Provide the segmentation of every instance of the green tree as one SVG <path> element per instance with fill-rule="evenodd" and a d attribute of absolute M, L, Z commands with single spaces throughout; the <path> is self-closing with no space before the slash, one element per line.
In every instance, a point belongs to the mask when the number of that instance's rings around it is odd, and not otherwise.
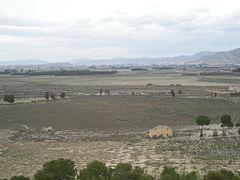
<path fill-rule="evenodd" d="M 142 168 L 138 167 L 133 168 L 131 164 L 127 163 L 118 163 L 116 167 L 113 171 L 113 174 L 111 180 L 154 180 L 154 178 L 152 176 L 148 175 L 145 174 Z"/>
<path fill-rule="evenodd" d="M 239 176 L 235 176 L 232 171 L 225 170 L 222 170 L 218 171 L 212 171 L 208 172 L 208 174 L 204 176 L 203 180 L 239 180 L 240 178 Z"/>
<path fill-rule="evenodd" d="M 182 175 L 180 175 L 180 180 L 198 180 L 198 177 L 196 172 L 190 172 L 190 173 Z"/>
<path fill-rule="evenodd" d="M 68 159 L 65 159 L 62 158 L 48 162 L 44 164 L 42 169 L 37 171 L 34 175 L 34 180 L 72 180 L 75 178 L 76 174 L 76 172 L 74 162 Z"/>
<path fill-rule="evenodd" d="M 85 169 L 80 170 L 80 172 L 78 178 L 80 180 L 95 180 L 106 179 L 108 176 L 108 169 L 105 164 L 106 163 L 104 163 L 100 161 L 94 161 L 90 163 L 89 163 Z"/>
<path fill-rule="evenodd" d="M 114 170 L 114 175 L 119 175 L 128 173 L 132 171 L 132 165 L 128 163 L 118 163 L 115 169 Z"/>
<path fill-rule="evenodd" d="M 171 90 L 171 96 L 174 97 L 175 97 L 175 91 L 173 90 Z"/>
<path fill-rule="evenodd" d="M 13 94 L 8 94 L 4 95 L 3 101 L 4 100 L 5 102 L 9 102 L 12 103 L 16 100 L 15 99 Z"/>
<path fill-rule="evenodd" d="M 206 116 L 201 115 L 196 118 L 196 123 L 200 126 L 201 126 L 200 138 L 201 137 L 203 137 L 203 126 L 205 125 L 209 125 L 211 121 L 211 119 L 210 118 Z"/>
<path fill-rule="evenodd" d="M 28 177 L 26 177 L 22 175 L 18 176 L 14 176 L 9 179 L 10 180 L 30 180 L 30 178 Z"/>
<path fill-rule="evenodd" d="M 235 125 L 232 123 L 232 119 L 230 115 L 226 114 L 222 116 L 221 119 L 221 126 L 224 127 L 232 127 Z"/>
<path fill-rule="evenodd" d="M 240 127 L 240 123 L 239 122 L 235 124 L 235 127 Z"/>
<path fill-rule="evenodd" d="M 60 95 L 61 98 L 65 98 L 66 97 L 66 93 L 65 92 L 61 92 Z"/>
<path fill-rule="evenodd" d="M 50 98 L 54 100 L 56 97 L 54 93 L 53 93 L 50 95 L 52 97 Z"/>
<path fill-rule="evenodd" d="M 48 100 L 49 100 L 50 94 L 49 92 L 45 92 L 45 99 Z"/>
<path fill-rule="evenodd" d="M 180 180 L 180 176 L 175 170 L 175 168 L 167 166 L 165 166 L 160 176 L 160 180 Z"/>

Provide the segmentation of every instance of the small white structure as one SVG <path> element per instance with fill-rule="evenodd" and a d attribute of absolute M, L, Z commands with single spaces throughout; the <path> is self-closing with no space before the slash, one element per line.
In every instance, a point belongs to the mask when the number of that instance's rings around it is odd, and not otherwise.
<path fill-rule="evenodd" d="M 148 134 L 150 138 L 154 138 L 165 137 L 172 137 L 173 135 L 173 131 L 170 127 L 166 126 L 158 126 L 149 130 L 149 134 Z"/>

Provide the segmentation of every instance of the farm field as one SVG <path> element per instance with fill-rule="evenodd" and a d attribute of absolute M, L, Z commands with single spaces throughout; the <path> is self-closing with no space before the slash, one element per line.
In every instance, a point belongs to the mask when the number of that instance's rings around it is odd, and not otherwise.
<path fill-rule="evenodd" d="M 59 85 L 82 86 L 80 85 L 89 86 L 100 86 L 129 85 L 144 86 L 149 83 L 156 85 L 162 85 L 167 86 L 171 84 L 180 84 L 186 86 L 220 86 L 236 84 L 240 84 L 240 77 L 238 76 L 184 76 L 180 73 L 175 72 L 167 73 L 156 72 L 156 73 L 149 72 L 141 73 L 137 73 L 131 74 L 121 73 L 112 75 L 108 75 L 88 76 L 90 75 L 82 76 L 18 76 L 4 75 L 0 75 L 0 79 L 1 85 L 21 85 L 30 83 L 39 84 Z"/>
<path fill-rule="evenodd" d="M 30 176 L 46 161 L 60 157 L 70 158 L 76 161 L 78 167 L 84 167 L 89 161 L 97 159 L 113 166 L 120 162 L 129 162 L 142 167 L 148 172 L 156 176 L 162 169 L 164 165 L 174 166 L 182 172 L 188 172 L 197 169 L 200 173 L 221 168 L 226 168 L 237 172 L 240 162 L 239 150 L 240 142 L 236 128 L 229 129 L 227 137 L 221 137 L 220 118 L 223 114 L 231 114 L 234 123 L 240 122 L 240 104 L 238 98 L 222 97 L 213 97 L 205 90 L 212 89 L 227 89 L 229 85 L 237 85 L 240 81 L 239 77 L 224 76 L 184 77 L 177 73 L 166 74 L 156 73 L 143 73 L 139 74 L 121 74 L 102 76 L 76 76 L 70 77 L 62 76 L 20 76 L 0 75 L 0 94 L 2 98 L 4 94 L 15 94 L 16 102 L 12 104 L 0 101 L 0 179 L 23 173 Z M 147 135 L 148 130 L 159 125 L 166 125 L 171 127 L 176 135 L 171 138 L 149 139 Z M 212 119 L 211 126 L 206 128 L 207 132 L 204 139 L 199 139 L 199 128 L 196 124 L 195 120 L 198 115 L 207 115 Z M 44 100 L 44 92 L 56 93 L 56 100 Z M 98 91 L 105 88 L 110 89 L 110 96 L 100 96 Z M 171 97 L 170 90 L 181 91 L 180 95 L 177 93 L 175 97 Z M 66 92 L 66 99 L 61 99 L 58 95 L 62 92 Z M 214 129 L 218 129 L 219 137 L 212 137 Z M 148 83 L 153 84 L 147 88 Z"/>

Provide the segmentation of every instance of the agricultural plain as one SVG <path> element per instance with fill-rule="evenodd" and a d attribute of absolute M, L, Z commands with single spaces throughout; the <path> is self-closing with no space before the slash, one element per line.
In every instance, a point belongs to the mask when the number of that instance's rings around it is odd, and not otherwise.
<path fill-rule="evenodd" d="M 15 95 L 16 102 L 11 104 L 0 101 L 0 178 L 4 178 L 19 174 L 30 175 L 41 167 L 42 163 L 51 159 L 62 157 L 74 159 L 78 167 L 83 167 L 90 161 L 96 159 L 101 160 L 113 166 L 120 162 L 129 162 L 142 167 L 148 172 L 155 175 L 159 173 L 164 165 L 174 166 L 182 172 L 188 172 L 192 170 L 197 170 L 202 173 L 211 170 L 222 168 L 226 168 L 236 171 L 240 163 L 239 151 L 240 143 L 236 128 L 232 128 L 227 131 L 227 137 L 221 137 L 222 129 L 219 125 L 221 115 L 230 114 L 233 118 L 234 123 L 239 122 L 239 99 L 224 96 L 212 97 L 207 90 L 212 89 L 222 89 L 227 90 L 229 86 L 239 85 L 240 77 L 224 76 L 190 76 L 184 77 L 178 72 L 159 73 L 147 72 L 136 73 L 122 72 L 115 75 L 93 76 L 22 76 L 0 75 L 0 89 L 1 97 L 8 92 Z M 175 131 L 175 137 L 159 139 L 150 139 L 147 135 L 147 130 L 159 125 L 168 125 Z M 196 124 L 195 120 L 197 116 L 203 114 L 208 116 L 212 119 L 211 126 L 205 128 L 205 138 L 199 139 L 199 128 Z M 56 93 L 56 100 L 44 100 L 44 92 Z M 99 96 L 99 89 L 110 89 L 110 95 Z M 182 92 L 173 97 L 168 93 L 172 90 Z M 66 92 L 66 99 L 59 98 L 60 92 Z M 218 131 L 218 137 L 212 136 L 214 130 Z"/>

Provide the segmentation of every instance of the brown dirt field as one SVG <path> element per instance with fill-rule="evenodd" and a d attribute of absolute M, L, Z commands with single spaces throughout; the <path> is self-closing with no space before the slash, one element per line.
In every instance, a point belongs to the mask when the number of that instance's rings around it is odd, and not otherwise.
<path fill-rule="evenodd" d="M 221 115 L 227 113 L 232 114 L 234 119 L 239 113 L 237 104 L 227 100 L 218 99 L 192 98 L 177 98 L 154 96 L 106 96 L 102 97 L 98 96 L 84 96 L 71 99 L 59 100 L 46 102 L 31 103 L 11 105 L 1 105 L 0 110 L 1 116 L 0 120 L 1 128 L 18 128 L 24 125 L 34 128 L 40 129 L 44 127 L 52 126 L 55 129 L 99 129 L 110 130 L 114 128 L 119 130 L 124 129 L 132 129 L 137 128 L 144 129 L 148 129 L 158 125 L 166 125 L 173 126 L 195 124 L 195 117 L 201 114 L 206 114 L 213 118 L 213 122 L 218 122 Z"/>

